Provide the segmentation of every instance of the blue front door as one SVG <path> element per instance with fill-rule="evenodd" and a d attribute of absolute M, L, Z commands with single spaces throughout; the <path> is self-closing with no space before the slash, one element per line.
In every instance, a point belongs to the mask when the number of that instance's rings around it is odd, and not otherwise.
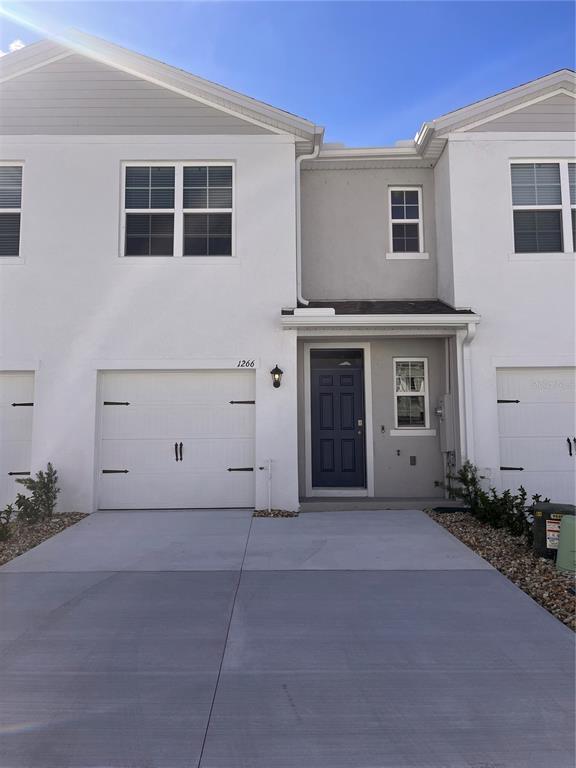
<path fill-rule="evenodd" d="M 311 393 L 312 485 L 316 488 L 364 488 L 366 483 L 365 460 L 365 431 L 363 357 L 361 350 L 312 350 L 311 355 Z"/>

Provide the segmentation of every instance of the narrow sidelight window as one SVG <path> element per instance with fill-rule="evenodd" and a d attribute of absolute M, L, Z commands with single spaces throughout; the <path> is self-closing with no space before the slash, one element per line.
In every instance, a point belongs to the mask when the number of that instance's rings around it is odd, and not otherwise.
<path fill-rule="evenodd" d="M 18 257 L 20 253 L 21 207 L 22 183 L 22 165 L 2 164 L 0 168 L 0 257 Z"/>
<path fill-rule="evenodd" d="M 417 253 L 423 251 L 421 192 L 420 188 L 390 188 L 390 222 L 392 253 Z"/>
<path fill-rule="evenodd" d="M 125 256 L 174 256 L 174 213 L 175 191 L 175 166 L 127 166 L 125 170 Z"/>
<path fill-rule="evenodd" d="M 574 210 L 575 204 L 575 163 L 560 162 L 542 162 L 512 163 L 511 169 L 514 239 L 514 249 L 516 253 L 552 253 L 573 252 L 575 240 Z"/>
<path fill-rule="evenodd" d="M 206 166 L 183 166 L 183 200 L 184 222 L 183 255 L 191 257 L 224 256 L 232 256 L 233 169 L 231 165 L 210 165 Z"/>
<path fill-rule="evenodd" d="M 423 358 L 412 359 L 402 358 L 394 358 L 395 401 L 396 428 L 429 428 L 428 390 L 428 376 L 427 359 Z"/>

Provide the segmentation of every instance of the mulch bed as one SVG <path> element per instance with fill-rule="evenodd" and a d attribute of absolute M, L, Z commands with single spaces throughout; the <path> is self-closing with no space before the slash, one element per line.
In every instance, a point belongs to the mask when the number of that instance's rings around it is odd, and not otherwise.
<path fill-rule="evenodd" d="M 487 561 L 543 607 L 567 626 L 576 631 L 576 598 L 574 594 L 575 580 L 574 575 L 557 571 L 554 561 L 535 555 L 523 537 L 515 537 L 503 529 L 496 529 L 480 522 L 467 512 L 447 512 L 437 513 L 428 509 L 429 516 Z"/>
<path fill-rule="evenodd" d="M 299 512 L 274 509 L 270 511 L 265 509 L 261 510 L 255 510 L 252 517 L 265 517 L 284 518 L 299 517 Z"/>
<path fill-rule="evenodd" d="M 28 525 L 17 521 L 10 524 L 12 535 L 7 541 L 0 541 L 0 566 L 16 557 L 33 548 L 45 540 L 53 536 L 87 516 L 81 513 L 70 513 L 68 514 L 58 514 L 47 520 L 32 525 Z"/>

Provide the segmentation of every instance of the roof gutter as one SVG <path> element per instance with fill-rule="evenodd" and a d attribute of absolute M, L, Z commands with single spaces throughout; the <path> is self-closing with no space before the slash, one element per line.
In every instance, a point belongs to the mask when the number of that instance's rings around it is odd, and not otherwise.
<path fill-rule="evenodd" d="M 314 143 L 312 153 L 300 155 L 296 159 L 295 188 L 295 209 L 296 231 L 296 277 L 297 303 L 307 306 L 310 302 L 302 296 L 302 256 L 301 197 L 301 165 L 304 160 L 316 159 L 318 157 L 322 143 L 323 133 L 323 129 L 316 127 L 314 137 Z"/>

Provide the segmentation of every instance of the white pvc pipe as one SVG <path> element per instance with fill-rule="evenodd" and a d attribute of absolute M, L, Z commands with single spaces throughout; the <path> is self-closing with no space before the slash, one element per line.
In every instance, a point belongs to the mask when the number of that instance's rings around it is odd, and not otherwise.
<path fill-rule="evenodd" d="M 322 133 L 316 133 L 314 137 L 314 148 L 312 153 L 298 156 L 296 160 L 295 189 L 295 207 L 296 229 L 296 271 L 297 303 L 305 305 L 309 305 L 309 301 L 302 296 L 302 242 L 301 219 L 301 165 L 304 160 L 314 159 L 319 156 L 322 140 Z"/>

